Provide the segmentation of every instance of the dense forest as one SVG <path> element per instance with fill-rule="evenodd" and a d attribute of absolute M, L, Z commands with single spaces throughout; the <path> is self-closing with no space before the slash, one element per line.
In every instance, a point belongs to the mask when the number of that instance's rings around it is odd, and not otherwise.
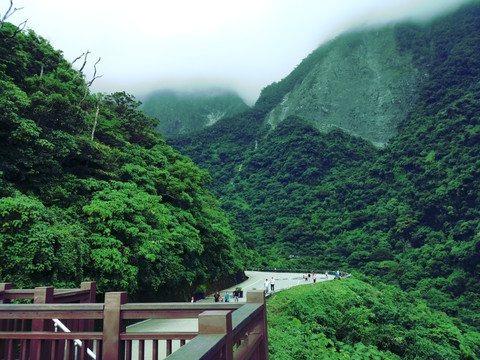
<path fill-rule="evenodd" d="M 352 32 L 345 43 L 342 37 L 315 51 L 284 79 L 265 88 L 255 106 L 239 114 L 219 120 L 207 129 L 168 140 L 154 130 L 160 121 L 139 110 L 141 104 L 129 93 L 91 94 L 91 81 L 33 30 L 23 31 L 6 22 L 0 29 L 0 282 L 12 281 L 17 288 L 44 285 L 73 287 L 86 280 L 96 280 L 99 291 L 128 290 L 132 300 L 186 300 L 195 292 L 241 280 L 245 266 L 291 269 L 341 269 L 352 273 L 354 278 L 309 286 L 274 295 L 268 302 L 271 359 L 351 358 L 356 359 L 406 358 L 477 359 L 480 355 L 480 125 L 480 6 L 477 0 L 453 13 L 422 24 L 408 23 L 395 25 L 396 45 L 423 69 L 429 69 L 407 118 L 384 147 L 375 147 L 371 142 L 334 127 L 324 132 L 300 116 L 291 115 L 273 128 L 265 119 L 273 108 L 301 83 L 328 49 L 357 40 Z"/>
<path fill-rule="evenodd" d="M 168 140 L 171 145 L 189 156 L 212 175 L 212 189 L 232 219 L 233 227 L 243 235 L 249 247 L 256 249 L 262 255 L 254 258 L 252 266 L 291 269 L 356 269 L 380 281 L 397 287 L 424 300 L 430 308 L 442 311 L 476 331 L 480 331 L 480 180 L 480 6 L 477 0 L 455 11 L 425 23 L 404 23 L 395 25 L 396 46 L 409 53 L 419 68 L 428 68 L 428 74 L 418 90 L 418 97 L 407 118 L 397 129 L 397 133 L 384 147 L 376 147 L 368 141 L 334 128 L 325 132 L 298 116 L 290 116 L 273 129 L 265 120 L 269 111 L 300 83 L 313 68 L 315 63 L 327 50 L 321 46 L 284 79 L 265 88 L 255 106 L 247 112 L 218 123 L 207 130 L 194 135 Z M 353 32 L 346 43 L 342 37 L 327 44 L 329 49 L 356 41 Z M 335 76 L 327 73 L 321 76 Z"/>
<path fill-rule="evenodd" d="M 234 233 L 224 212 L 208 188 L 210 175 L 196 167 L 191 160 L 172 149 L 154 129 L 159 121 L 138 110 L 140 103 L 127 93 L 91 94 L 89 88 L 91 81 L 64 59 L 61 52 L 53 49 L 49 43 L 32 31 L 20 32 L 13 24 L 5 23 L 0 33 L 0 180 L 0 280 L 13 282 L 19 288 L 39 285 L 74 286 L 83 280 L 96 280 L 101 293 L 108 290 L 128 290 L 132 298 L 155 299 L 188 299 L 197 290 L 204 290 L 220 282 L 233 282 L 241 278 L 246 252 L 239 238 Z"/>

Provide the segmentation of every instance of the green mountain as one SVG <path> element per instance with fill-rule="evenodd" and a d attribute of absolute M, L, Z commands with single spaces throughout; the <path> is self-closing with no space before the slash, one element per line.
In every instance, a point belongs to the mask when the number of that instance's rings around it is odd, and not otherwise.
<path fill-rule="evenodd" d="M 331 268 L 356 269 L 422 297 L 432 307 L 443 311 L 480 331 L 480 200 L 478 196 L 480 155 L 480 3 L 474 1 L 453 12 L 423 23 L 404 23 L 377 29 L 343 35 L 312 53 L 284 79 L 265 88 L 253 108 L 235 117 L 223 120 L 197 134 L 172 139 L 168 142 L 212 175 L 212 190 L 220 199 L 222 206 L 233 219 L 231 223 L 251 248 L 259 252 L 252 266 L 286 268 Z M 336 91 L 325 92 L 325 84 Z M 351 61 L 340 61 L 340 54 Z"/>
<path fill-rule="evenodd" d="M 239 280 L 245 265 L 295 269 L 337 269 L 354 273 L 355 279 L 336 281 L 274 295 L 268 304 L 271 359 L 351 358 L 362 359 L 394 358 L 475 359 L 480 358 L 480 197 L 480 2 L 476 2 L 424 24 L 409 23 L 344 35 L 311 54 L 284 79 L 265 88 L 255 106 L 239 114 L 223 118 L 206 129 L 170 140 L 176 151 L 154 130 L 159 121 L 139 110 L 140 103 L 124 92 L 91 95 L 86 78 L 34 31 L 19 32 L 11 23 L 0 28 L 0 282 L 12 281 L 18 288 L 45 285 L 72 287 L 84 280 L 96 280 L 100 291 L 128 290 L 134 300 L 188 299 L 196 291 Z M 324 65 L 332 52 L 349 55 L 364 38 L 369 45 L 364 48 L 373 67 L 344 89 L 339 81 L 334 87 L 342 99 L 350 87 L 366 97 L 361 112 L 350 115 L 334 105 L 334 97 L 323 97 L 321 104 L 331 101 L 327 113 L 320 105 L 316 118 L 328 118 L 329 123 L 320 126 L 310 115 L 315 111 L 291 111 L 302 98 L 318 96 L 318 85 L 333 84 L 339 72 Z M 416 70 L 426 70 L 403 100 L 404 107 L 397 105 L 399 90 L 394 81 L 406 84 Z M 374 86 L 362 83 L 371 81 L 391 91 L 390 105 L 371 100 Z M 341 62 L 340 70 L 350 75 L 359 62 Z M 362 128 L 360 119 L 375 117 L 374 106 L 379 114 L 374 125 Z M 387 64 L 398 59 L 403 66 Z M 346 120 L 333 126 L 334 118 Z"/>
<path fill-rule="evenodd" d="M 235 93 L 222 89 L 211 89 L 192 92 L 184 92 L 169 90 L 164 90 L 155 92 L 147 96 L 143 103 L 143 109 L 147 115 L 154 117 L 160 120 L 159 124 L 156 129 L 166 137 L 190 133 L 211 126 L 221 119 L 235 115 L 248 109 L 248 107 L 242 99 Z"/>
<path fill-rule="evenodd" d="M 74 287 L 84 280 L 96 280 L 100 292 L 126 290 L 132 298 L 146 300 L 189 299 L 195 291 L 239 280 L 243 275 L 245 249 L 230 227 L 228 219 L 208 187 L 210 175 L 196 167 L 191 160 L 171 148 L 155 129 L 159 121 L 138 110 L 140 103 L 124 92 L 92 95 L 83 74 L 75 69 L 45 40 L 31 31 L 18 33 L 15 26 L 5 23 L 0 32 L 0 282 L 13 282 L 17 288 L 47 285 Z"/>
<path fill-rule="evenodd" d="M 475 20 L 458 14 L 439 21 L 424 23 L 404 23 L 371 30 L 351 33 L 341 36 L 313 52 L 286 79 L 265 89 L 258 103 L 269 102 L 273 105 L 265 120 L 273 129 L 291 115 L 300 116 L 324 132 L 333 127 L 340 128 L 346 132 L 369 140 L 373 143 L 382 146 L 397 134 L 397 127 L 409 116 L 422 96 L 422 91 L 436 74 L 438 62 L 445 60 L 470 46 L 469 42 L 474 42 L 476 32 L 468 34 L 469 29 L 475 29 Z M 459 39 L 442 43 L 439 39 Z M 470 57 L 469 51 L 462 56 Z M 477 46 L 473 45 L 470 52 Z"/>

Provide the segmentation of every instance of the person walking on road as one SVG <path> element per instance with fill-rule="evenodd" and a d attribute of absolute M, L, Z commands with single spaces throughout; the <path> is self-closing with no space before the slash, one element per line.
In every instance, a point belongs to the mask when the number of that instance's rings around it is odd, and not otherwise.
<path fill-rule="evenodd" d="M 268 279 L 266 279 L 264 285 L 266 295 L 267 293 L 268 295 L 270 285 Z"/>
<path fill-rule="evenodd" d="M 272 276 L 270 283 L 271 290 L 272 292 L 274 291 L 275 281 L 274 277 Z"/>

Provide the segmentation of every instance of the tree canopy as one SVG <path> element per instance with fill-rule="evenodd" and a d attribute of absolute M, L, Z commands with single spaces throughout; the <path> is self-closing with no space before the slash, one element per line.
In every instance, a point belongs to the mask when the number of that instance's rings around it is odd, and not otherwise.
<path fill-rule="evenodd" d="M 131 95 L 124 92 L 109 94 L 91 94 L 84 76 L 62 57 L 61 52 L 53 49 L 49 43 L 32 31 L 15 33 L 16 26 L 6 23 L 0 32 L 0 203 L 0 279 L 13 282 L 18 287 L 49 285 L 74 286 L 83 280 L 96 280 L 100 291 L 125 290 L 144 298 L 189 298 L 199 285 L 211 287 L 218 282 L 231 281 L 242 276 L 245 250 L 240 238 L 234 233 L 224 212 L 208 188 L 211 180 L 209 174 L 195 166 L 191 160 L 172 149 L 154 129 L 159 121 L 138 110 L 140 103 Z"/>

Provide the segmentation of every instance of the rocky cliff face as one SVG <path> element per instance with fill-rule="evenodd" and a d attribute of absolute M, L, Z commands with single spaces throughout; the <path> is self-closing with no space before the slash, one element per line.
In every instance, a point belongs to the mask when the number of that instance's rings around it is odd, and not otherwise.
<path fill-rule="evenodd" d="M 266 122 L 274 127 L 291 115 L 300 116 L 312 123 L 322 131 L 334 126 L 369 140 L 380 147 L 396 134 L 396 128 L 407 116 L 416 102 L 419 87 L 428 76 L 427 70 L 412 62 L 412 54 L 403 50 L 398 46 L 395 28 L 391 27 L 379 30 L 372 30 L 343 36 L 326 45 L 319 59 L 303 79 L 294 86 L 292 90 L 285 94 L 282 101 L 267 115 Z"/>

